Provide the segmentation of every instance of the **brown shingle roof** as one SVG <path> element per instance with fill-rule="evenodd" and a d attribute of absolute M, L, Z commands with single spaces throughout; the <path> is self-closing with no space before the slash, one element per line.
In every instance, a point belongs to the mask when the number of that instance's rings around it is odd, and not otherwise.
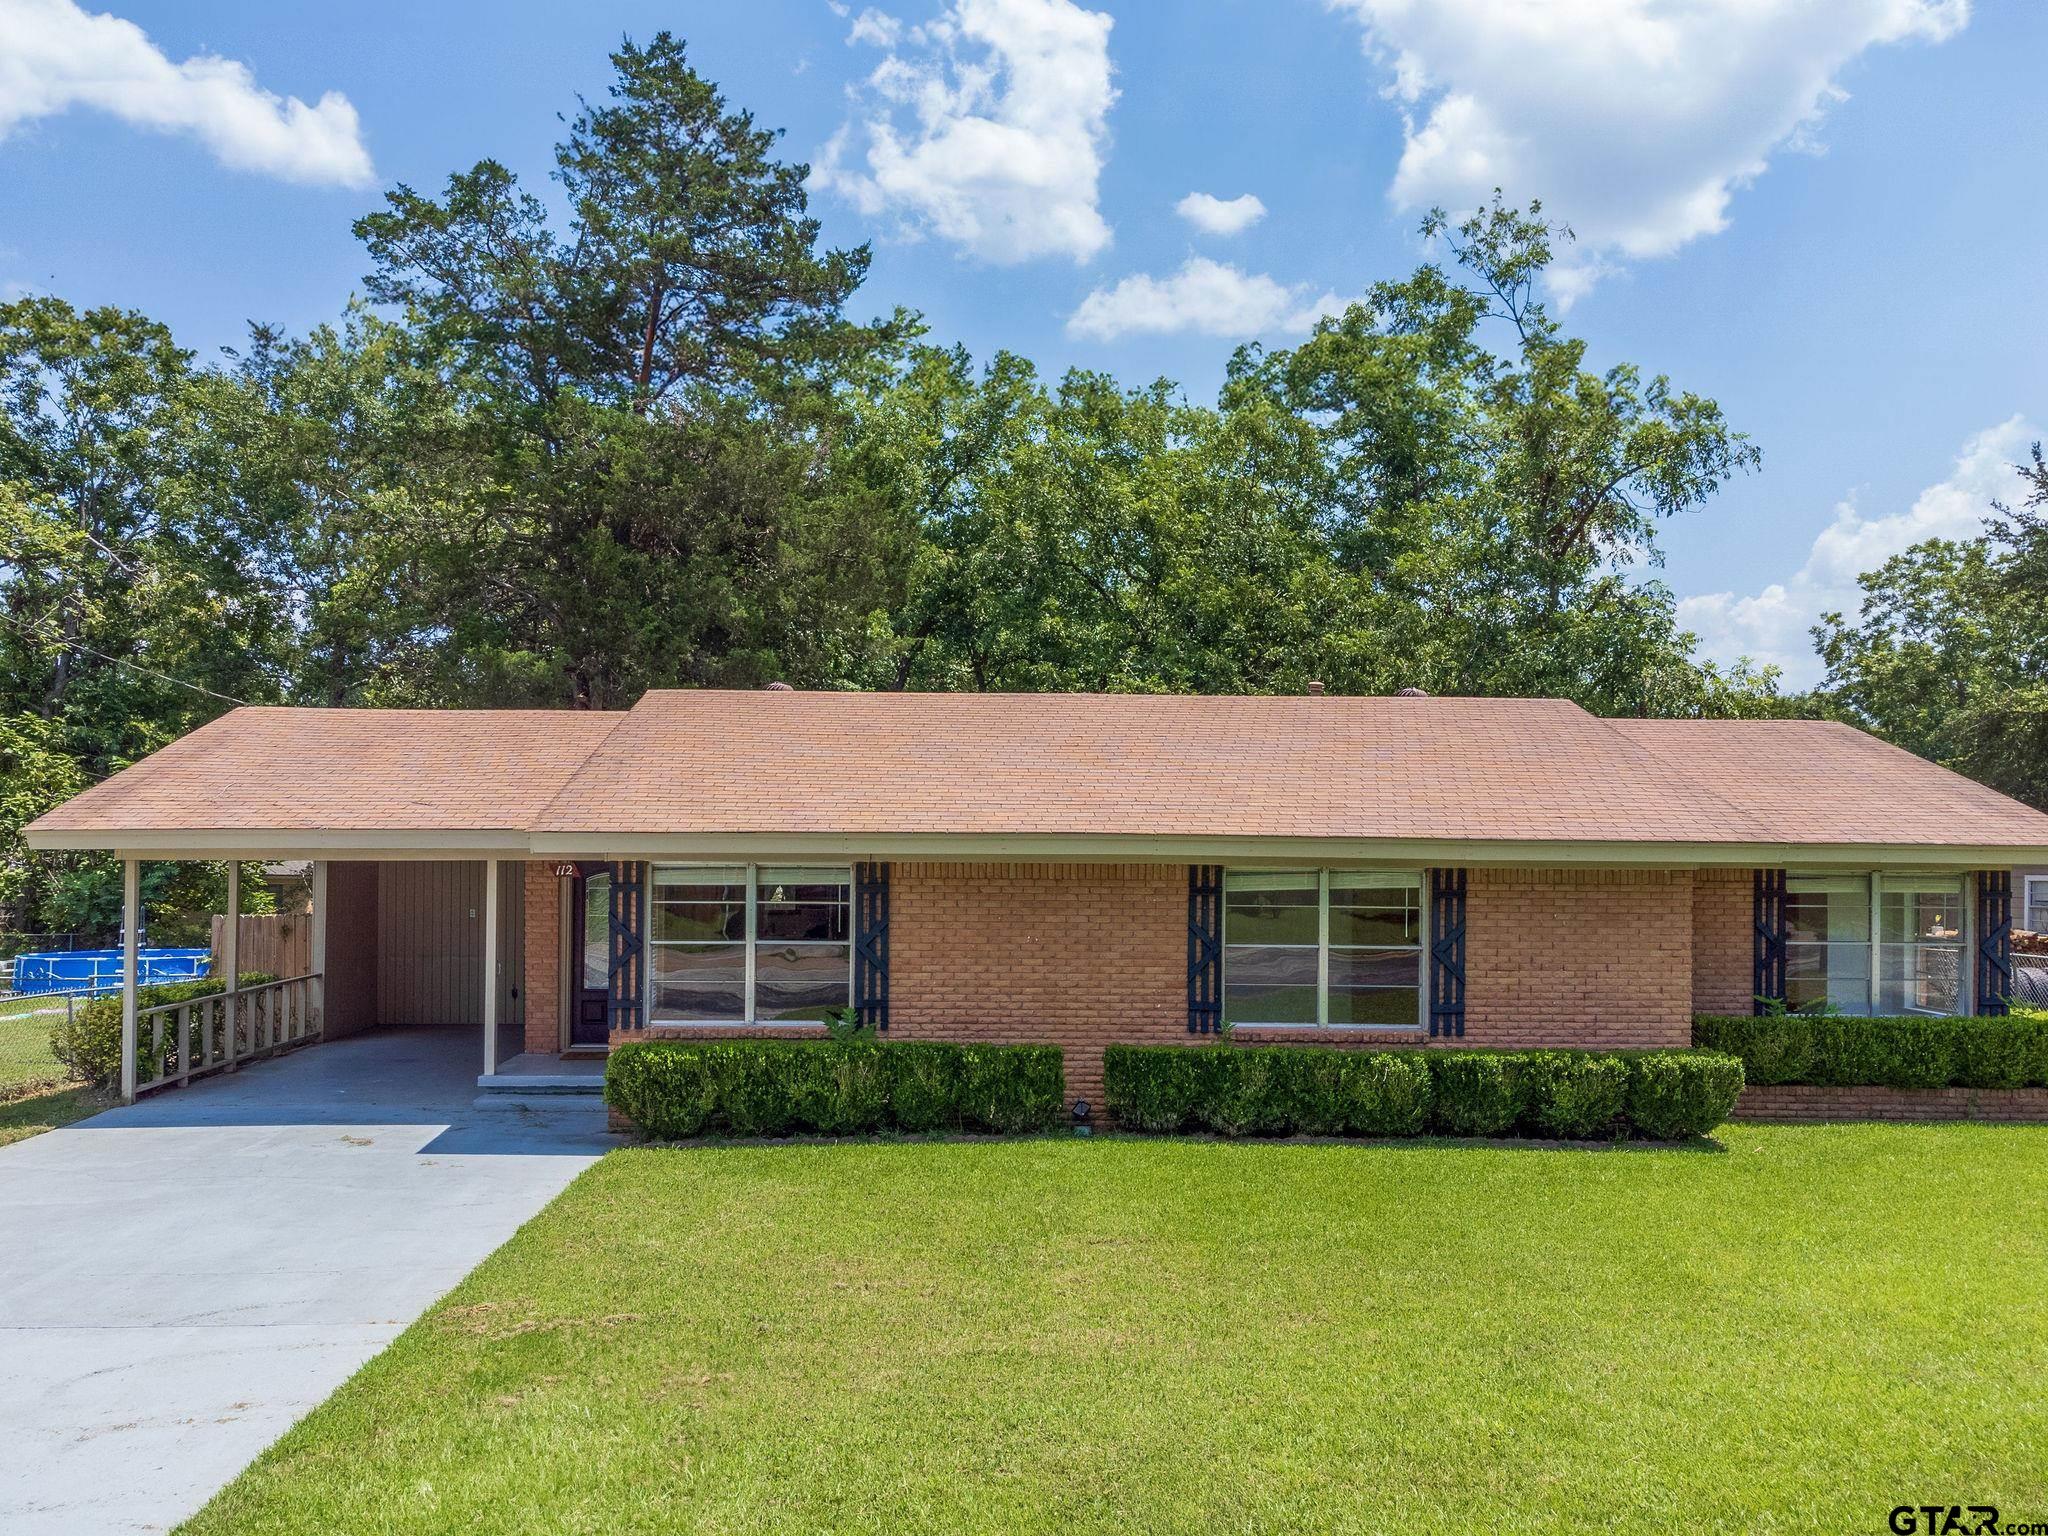
<path fill-rule="evenodd" d="M 625 715 L 619 713 L 513 710 L 495 711 L 328 709 L 245 707 L 230 712 L 58 807 L 32 825 L 39 830 L 524 830 Z"/>
<path fill-rule="evenodd" d="M 506 830 L 556 848 L 570 838 L 617 850 L 635 836 L 890 835 L 1357 839 L 1720 845 L 2048 848 L 2048 817 L 1844 726 L 1811 722 L 1602 721 L 1560 700 L 668 691 L 650 693 L 629 713 L 238 710 L 49 814 L 35 830 L 124 834 L 157 829 Z"/>

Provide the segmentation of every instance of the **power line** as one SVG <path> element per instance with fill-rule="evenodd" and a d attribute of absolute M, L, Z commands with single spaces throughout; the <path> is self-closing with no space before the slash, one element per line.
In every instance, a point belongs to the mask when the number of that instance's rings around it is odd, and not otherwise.
<path fill-rule="evenodd" d="M 99 651 L 78 641 L 42 634 L 24 622 L 0 612 L 0 618 L 31 640 L 68 649 L 190 691 L 234 705 L 248 707 L 248 702 L 134 662 Z"/>

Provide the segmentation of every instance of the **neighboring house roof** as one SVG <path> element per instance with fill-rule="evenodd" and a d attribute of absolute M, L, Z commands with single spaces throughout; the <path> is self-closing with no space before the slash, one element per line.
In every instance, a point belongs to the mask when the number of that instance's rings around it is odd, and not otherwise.
<path fill-rule="evenodd" d="M 704 691 L 654 691 L 625 713 L 238 710 L 52 812 L 29 830 L 39 846 L 144 846 L 186 830 L 431 833 L 516 844 L 538 853 L 738 850 L 750 840 L 930 848 L 947 841 L 1026 854 L 1094 843 L 1127 852 L 1177 839 L 1278 845 L 1307 843 L 1626 846 L 1679 845 L 1692 850 L 1826 849 L 2048 850 L 2048 817 L 1846 726 L 1817 722 L 1607 721 L 1560 700 Z"/>

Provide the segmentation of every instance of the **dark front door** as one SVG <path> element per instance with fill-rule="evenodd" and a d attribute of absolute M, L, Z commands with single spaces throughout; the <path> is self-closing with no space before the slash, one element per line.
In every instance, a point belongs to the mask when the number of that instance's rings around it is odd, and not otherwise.
<path fill-rule="evenodd" d="M 603 872 L 581 875 L 572 883 L 575 920 L 571 941 L 572 992 L 570 1042 L 572 1046 L 605 1045 L 609 1039 L 610 874 Z"/>

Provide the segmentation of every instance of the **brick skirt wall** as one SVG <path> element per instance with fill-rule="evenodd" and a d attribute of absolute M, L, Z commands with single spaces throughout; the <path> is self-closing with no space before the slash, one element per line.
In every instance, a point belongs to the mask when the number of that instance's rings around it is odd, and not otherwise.
<path fill-rule="evenodd" d="M 1830 1121 L 1974 1121 L 2048 1123 L 2048 1088 L 1993 1090 L 1954 1087 L 1911 1090 L 1869 1086 L 1827 1087 L 1804 1085 L 1770 1085 L 1744 1088 L 1733 1115 L 1738 1120 L 1784 1123 Z"/>

